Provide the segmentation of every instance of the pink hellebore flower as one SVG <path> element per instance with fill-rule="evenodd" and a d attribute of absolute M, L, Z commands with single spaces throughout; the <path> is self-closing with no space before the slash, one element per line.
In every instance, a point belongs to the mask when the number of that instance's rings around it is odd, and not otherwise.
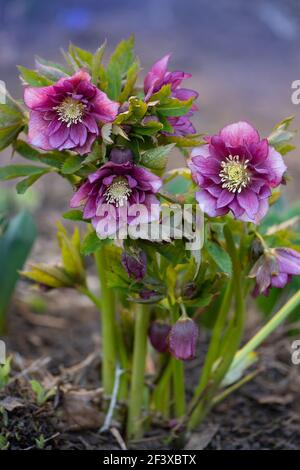
<path fill-rule="evenodd" d="M 293 275 L 300 275 L 300 253 L 290 248 L 276 248 L 266 253 L 259 258 L 253 267 L 249 275 L 249 277 L 256 279 L 256 284 L 253 293 L 254 297 L 260 294 L 267 295 L 271 287 L 282 288 L 290 281 Z"/>
<path fill-rule="evenodd" d="M 182 71 L 177 71 L 171 72 L 167 70 L 170 55 L 166 55 L 154 64 L 146 76 L 144 82 L 145 101 L 148 101 L 153 93 L 155 93 L 161 89 L 165 85 L 171 85 L 172 97 L 184 101 L 190 99 L 191 97 L 196 99 L 198 97 L 198 93 L 192 89 L 181 88 L 182 81 L 193 76 Z M 169 121 L 173 128 L 173 133 L 169 133 L 166 135 L 183 136 L 196 133 L 196 131 L 189 119 L 192 115 L 194 111 L 198 109 L 194 103 L 190 112 L 184 116 L 168 118 Z"/>
<path fill-rule="evenodd" d="M 105 93 L 92 84 L 90 75 L 85 70 L 80 70 L 70 78 L 62 78 L 54 85 L 43 87 L 26 87 L 24 93 L 24 102 L 30 110 L 29 129 L 29 142 L 36 147 L 45 150 L 57 149 L 62 150 L 69 149 L 82 155 L 89 152 L 93 143 L 99 134 L 98 124 L 112 122 L 118 114 L 119 104 L 109 99 Z"/>
<path fill-rule="evenodd" d="M 249 123 L 241 121 L 224 127 L 219 134 L 207 138 L 207 145 L 193 149 L 189 163 L 193 178 L 200 188 L 196 195 L 200 208 L 211 217 L 222 216 L 231 211 L 236 219 L 257 223 L 266 215 L 269 206 L 268 199 L 271 194 L 271 189 L 276 187 L 282 183 L 283 175 L 287 168 L 281 156 L 274 148 L 270 146 L 267 139 L 261 140 L 257 131 Z"/>
<path fill-rule="evenodd" d="M 75 207 L 84 206 L 83 217 L 91 220 L 100 238 L 109 236 L 114 234 L 123 227 L 128 225 L 136 226 L 140 224 L 146 224 L 152 221 L 159 219 L 160 209 L 159 201 L 155 195 L 159 190 L 162 185 L 162 179 L 144 168 L 137 166 L 128 160 L 126 163 L 116 163 L 109 161 L 95 172 L 89 175 L 87 180 L 77 191 L 73 196 L 70 203 L 71 207 Z M 129 210 L 137 208 L 140 214 L 136 215 L 135 210 Z"/>

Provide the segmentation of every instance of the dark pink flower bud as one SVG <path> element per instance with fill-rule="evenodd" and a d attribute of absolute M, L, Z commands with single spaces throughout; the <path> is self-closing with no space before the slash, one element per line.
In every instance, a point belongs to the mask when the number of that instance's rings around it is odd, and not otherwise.
<path fill-rule="evenodd" d="M 175 357 L 180 360 L 190 360 L 195 357 L 196 349 L 196 344 L 199 332 L 198 328 L 195 322 L 191 319 L 186 316 L 182 316 L 175 324 L 171 329 L 169 336 L 169 350 L 171 354 Z"/>
<path fill-rule="evenodd" d="M 130 149 L 126 148 L 120 148 L 116 147 L 111 150 L 109 158 L 111 162 L 118 164 L 122 164 L 133 161 L 133 155 Z"/>
<path fill-rule="evenodd" d="M 140 281 L 145 277 L 147 268 L 147 260 L 146 253 L 141 250 L 139 251 L 123 251 L 121 259 L 121 262 L 129 277 L 134 279 Z"/>
<path fill-rule="evenodd" d="M 149 331 L 149 338 L 152 345 L 156 350 L 162 353 L 166 352 L 168 349 L 168 337 L 171 329 L 170 325 L 158 321 L 154 321 L 150 326 Z"/>

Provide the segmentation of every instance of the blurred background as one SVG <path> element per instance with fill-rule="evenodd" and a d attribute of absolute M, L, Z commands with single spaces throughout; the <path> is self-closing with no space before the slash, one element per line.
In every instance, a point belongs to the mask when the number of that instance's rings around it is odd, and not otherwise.
<path fill-rule="evenodd" d="M 60 61 L 60 47 L 67 48 L 70 41 L 81 47 L 93 51 L 107 38 L 109 52 L 119 40 L 134 33 L 136 37 L 136 50 L 141 59 L 144 74 L 152 63 L 167 53 L 172 52 L 171 66 L 172 70 L 181 69 L 193 73 L 189 86 L 199 91 L 199 111 L 195 118 L 195 123 L 199 132 L 215 133 L 224 124 L 243 119 L 248 120 L 260 129 L 262 135 L 267 136 L 275 123 L 292 114 L 296 116 L 295 127 L 300 127 L 300 107 L 291 103 L 291 83 L 300 78 L 300 2 L 296 0 L 220 0 L 216 2 L 209 0 L 143 0 L 52 0 L 48 3 L 37 0 L 0 0 L 1 29 L 0 34 L 0 79 L 5 81 L 10 92 L 19 99 L 23 94 L 16 67 L 17 63 L 33 69 L 35 54 L 50 60 Z M 53 225 L 61 210 L 67 210 L 69 190 L 65 182 L 54 176 L 48 176 L 39 183 L 39 202 L 42 206 L 39 219 L 40 230 L 47 235 L 51 235 Z M 286 157 L 292 180 L 286 192 L 288 200 L 295 200 L 299 195 L 298 180 L 300 173 L 298 151 L 294 151 Z M 2 163 L 11 157 L 7 151 L 0 156 Z"/>

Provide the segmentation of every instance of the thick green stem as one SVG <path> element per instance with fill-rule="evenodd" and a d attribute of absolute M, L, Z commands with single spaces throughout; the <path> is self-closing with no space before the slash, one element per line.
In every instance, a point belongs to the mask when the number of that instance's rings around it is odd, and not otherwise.
<path fill-rule="evenodd" d="M 127 431 L 127 436 L 128 440 L 133 439 L 139 439 L 142 435 L 142 410 L 144 394 L 145 370 L 145 366 L 147 351 L 147 337 L 150 313 L 148 307 L 143 305 L 138 304 L 136 309 L 133 359 L 131 385 L 128 410 Z"/>
<path fill-rule="evenodd" d="M 115 303 L 114 294 L 111 288 L 108 287 L 106 277 L 107 266 L 106 262 L 105 247 L 103 247 L 95 253 L 95 259 L 100 282 L 101 296 L 101 317 L 102 349 L 102 378 L 104 391 L 106 395 L 110 395 L 113 389 L 115 377 L 116 359 L 116 340 L 115 333 L 116 329 L 115 320 Z"/>
<path fill-rule="evenodd" d="M 232 364 L 232 368 L 240 364 L 246 358 L 249 353 L 253 351 L 274 331 L 289 315 L 300 303 L 300 289 L 297 293 L 292 296 L 289 300 L 269 321 L 240 351 L 238 351 L 236 355 Z"/>
<path fill-rule="evenodd" d="M 226 225 L 224 232 L 228 251 L 231 257 L 233 266 L 233 287 L 235 299 L 235 311 L 234 315 L 230 321 L 223 339 L 217 337 L 221 332 L 219 325 L 215 332 L 216 336 L 211 341 L 219 340 L 221 347 L 213 365 L 209 371 L 205 371 L 205 379 L 200 379 L 204 381 L 198 389 L 194 402 L 198 400 L 198 404 L 193 410 L 188 423 L 188 428 L 192 429 L 200 423 L 213 405 L 214 396 L 222 380 L 226 374 L 231 364 L 237 349 L 239 346 L 243 330 L 244 323 L 245 309 L 244 304 L 242 276 L 239 256 L 230 230 Z M 230 292 L 230 288 L 227 289 L 221 308 L 223 322 L 226 318 L 225 312 L 228 312 L 231 297 Z M 217 367 L 213 368 L 216 363 Z"/>

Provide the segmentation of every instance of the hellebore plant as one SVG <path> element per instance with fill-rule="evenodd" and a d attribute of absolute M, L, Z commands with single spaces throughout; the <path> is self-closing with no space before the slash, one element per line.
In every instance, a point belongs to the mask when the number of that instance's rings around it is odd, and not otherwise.
<path fill-rule="evenodd" d="M 72 45 L 64 54 L 65 66 L 37 58 L 35 71 L 19 67 L 24 88 L 24 102 L 18 102 L 7 95 L 6 104 L 0 105 L 1 124 L 0 149 L 12 145 L 13 151 L 28 160 L 27 164 L 13 164 L 0 168 L 0 180 L 18 178 L 17 191 L 21 194 L 46 173 L 56 173 L 72 185 L 74 193 L 63 216 L 81 225 L 71 236 L 60 222 L 58 229 L 58 240 L 61 252 L 61 263 L 54 265 L 34 264 L 22 273 L 45 290 L 64 288 L 74 289 L 87 296 L 100 312 L 102 347 L 102 381 L 104 392 L 103 408 L 107 410 L 111 399 L 114 418 L 120 422 L 129 440 L 140 438 L 151 420 L 169 427 L 171 438 L 200 424 L 214 405 L 252 377 L 255 372 L 245 372 L 257 358 L 254 351 L 265 339 L 300 303 L 300 291 L 295 293 L 250 341 L 240 349 L 244 333 L 249 293 L 259 298 L 283 287 L 300 273 L 300 242 L 294 229 L 298 219 L 294 217 L 273 225 L 265 222 L 278 202 L 282 186 L 287 180 L 283 155 L 293 148 L 289 142 L 293 135 L 289 128 L 291 117 L 276 126 L 268 138 L 262 138 L 254 127 L 243 121 L 228 125 L 215 135 L 200 137 L 191 121 L 196 110 L 197 91 L 182 86 L 191 74 L 169 70 L 169 54 L 155 63 L 145 77 L 143 85 L 139 80 L 140 64 L 134 53 L 131 38 L 120 43 L 104 67 L 103 60 L 105 44 L 93 54 Z M 193 397 L 187 403 L 184 361 L 193 360 L 199 375 L 198 385 L 188 393 Z M 99 293 L 91 291 L 87 281 L 85 256 L 93 256 L 100 284 Z M 186 157 L 186 167 L 167 170 L 168 156 L 175 147 Z M 205 356 L 197 352 L 200 333 L 203 342 L 204 331 L 208 331 L 209 345 Z"/>

